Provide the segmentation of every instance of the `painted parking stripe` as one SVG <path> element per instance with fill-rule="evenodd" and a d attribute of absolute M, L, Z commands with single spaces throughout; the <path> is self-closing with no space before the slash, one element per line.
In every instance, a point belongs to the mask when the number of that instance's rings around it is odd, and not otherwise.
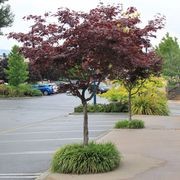
<path fill-rule="evenodd" d="M 70 121 L 66 121 L 64 122 L 44 122 L 40 124 L 42 125 L 46 125 L 47 124 L 48 125 L 53 124 L 57 125 L 58 124 L 76 124 L 83 123 L 83 121 L 78 122 L 74 121 L 75 122 Z M 89 120 L 90 125 L 92 122 L 93 124 L 96 123 L 113 123 L 117 121 L 115 120 L 107 120 L 103 121 L 105 120 L 93 121 Z"/>
<path fill-rule="evenodd" d="M 14 152 L 4 153 L 0 153 L 0 156 L 11 155 L 31 155 L 35 154 L 33 155 L 38 154 L 52 154 L 56 151 L 26 151 L 22 152 Z M 1 173 L 0 175 L 1 177 Z"/>
<path fill-rule="evenodd" d="M 55 126 L 51 125 L 53 126 L 39 126 L 27 128 L 28 130 L 31 129 L 39 129 L 52 128 L 56 128 L 57 129 L 63 127 L 61 126 Z M 111 127 L 114 125 L 112 124 L 89 124 L 89 126 L 90 128 L 95 127 Z M 76 127 L 82 128 L 82 123 L 80 126 L 78 123 Z M 69 124 L 69 126 L 72 126 L 72 124 Z M 68 127 L 68 125 L 65 126 Z"/>
<path fill-rule="evenodd" d="M 40 176 L 42 174 L 40 173 L 1 173 L 0 175 L 0 179 L 32 179 L 33 178 L 34 179 Z"/>
<path fill-rule="evenodd" d="M 0 175 L 0 179 L 34 179 L 40 176 L 42 174 L 40 173 L 1 173 Z"/>
<path fill-rule="evenodd" d="M 0 173 L 0 176 L 8 176 L 6 175 L 13 176 L 18 176 L 16 175 L 21 176 L 30 176 L 28 175 L 33 176 L 38 176 L 42 174 L 40 173 Z"/>
<path fill-rule="evenodd" d="M 48 134 L 63 133 L 71 133 L 75 132 L 73 133 L 77 132 L 82 133 L 82 130 L 72 130 L 70 131 L 64 130 L 60 131 L 38 131 L 28 132 L 24 132 L 12 133 L 4 134 L 4 136 L 7 135 L 21 135 L 36 134 L 43 134 L 41 133 Z M 89 132 L 101 132 L 106 130 L 89 130 Z"/>
<path fill-rule="evenodd" d="M 37 176 L 0 176 L 0 179 L 31 179 L 34 178 L 32 179 L 39 177 Z"/>
<path fill-rule="evenodd" d="M 32 127 L 35 125 L 37 125 L 37 122 L 39 124 L 46 121 L 46 122 L 51 121 L 60 117 L 61 116 L 56 116 L 58 117 L 54 117 L 49 119 L 43 120 L 28 124 L 18 127 L 16 127 L 5 130 L 0 131 L 0 134 L 3 134 L 16 131 L 19 130 L 33 126 Z"/>
<path fill-rule="evenodd" d="M 0 141 L 0 144 L 5 143 L 10 143 L 25 142 L 40 142 L 55 141 L 66 141 L 77 140 L 81 140 L 84 138 L 80 137 L 82 138 L 62 138 L 48 139 L 38 139 L 24 140 L 4 140 Z M 94 137 L 89 137 L 89 139 L 93 140 L 94 139 L 96 138 Z"/>
<path fill-rule="evenodd" d="M 9 140 L 5 141 L 7 140 L 1 141 L 0 140 L 0 145 L 2 143 L 6 143 L 21 142 L 39 142 L 54 141 L 61 141 L 76 140 L 82 140 L 82 138 L 60 138 L 56 139 L 39 139 L 25 140 Z"/>

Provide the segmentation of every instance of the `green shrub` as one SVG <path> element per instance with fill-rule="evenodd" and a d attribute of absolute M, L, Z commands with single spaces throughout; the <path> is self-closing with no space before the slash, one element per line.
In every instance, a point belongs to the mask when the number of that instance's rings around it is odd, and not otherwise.
<path fill-rule="evenodd" d="M 137 120 L 136 119 L 129 121 L 128 128 L 133 129 L 140 129 L 145 127 L 144 124 L 145 123 L 141 120 Z"/>
<path fill-rule="evenodd" d="M 41 91 L 36 89 L 32 89 L 31 96 L 42 96 L 43 95 Z"/>
<path fill-rule="evenodd" d="M 35 89 L 34 90 L 30 84 L 21 84 L 18 86 L 18 90 L 19 96 L 41 96 L 42 94 L 40 90 Z"/>
<path fill-rule="evenodd" d="M 112 104 L 107 104 L 103 105 L 103 112 L 108 112 L 106 113 L 113 112 L 111 110 Z"/>
<path fill-rule="evenodd" d="M 32 96 L 40 96 L 42 95 L 41 91 L 34 89 L 32 89 L 31 85 L 25 84 L 20 84 L 20 85 L 16 87 L 17 86 L 1 85 L 0 86 L 0 96 L 3 97 L 17 97 Z"/>
<path fill-rule="evenodd" d="M 90 143 L 86 146 L 84 146 L 80 144 L 77 144 L 67 145 L 59 149 L 55 154 L 52 160 L 51 166 L 51 170 L 52 172 L 61 173 L 80 174 L 101 173 L 110 171 L 118 167 L 120 162 L 121 157 L 118 151 L 115 146 L 111 143 L 101 144 Z"/>
<path fill-rule="evenodd" d="M 18 91 L 17 87 L 13 86 L 9 86 L 8 84 L 7 88 L 8 90 L 7 97 L 18 97 L 19 95 L 18 96 Z"/>
<path fill-rule="evenodd" d="M 136 96 L 133 100 L 132 106 L 132 110 L 133 114 L 140 114 L 151 115 L 168 115 L 169 111 L 168 109 L 167 100 L 165 94 L 161 93 L 160 92 L 155 94 L 155 93 L 152 92 L 151 94 L 150 92 L 147 94 L 145 93 L 139 96 Z"/>
<path fill-rule="evenodd" d="M 121 128 L 136 129 L 140 129 L 145 127 L 144 124 L 145 123 L 141 120 L 133 119 L 135 120 L 128 121 L 130 120 L 125 120 L 119 121 L 115 123 L 115 128 L 119 128 L 117 129 Z"/>
<path fill-rule="evenodd" d="M 8 94 L 8 89 L 6 85 L 2 84 L 0 86 L 0 96 L 7 96 Z"/>
<path fill-rule="evenodd" d="M 20 96 L 31 96 L 32 94 L 32 89 L 30 85 L 26 84 L 20 84 L 18 87 L 18 91 Z"/>
<path fill-rule="evenodd" d="M 142 86 L 137 93 L 132 96 L 132 110 L 133 114 L 137 114 L 154 115 L 168 115 L 169 111 L 168 109 L 166 96 L 165 94 L 165 90 L 166 82 L 163 78 L 159 77 L 150 77 Z M 115 87 L 114 87 L 107 92 L 101 95 L 101 96 L 106 98 L 111 101 L 114 101 L 127 102 L 128 97 L 128 93 L 122 83 L 119 82 L 119 86 Z M 132 93 L 136 92 L 137 88 L 132 89 Z M 122 109 L 121 112 L 125 112 Z"/>
<path fill-rule="evenodd" d="M 80 105 L 74 108 L 74 112 L 81 113 L 79 112 L 83 112 L 83 107 L 84 106 Z"/>
<path fill-rule="evenodd" d="M 93 105 L 88 104 L 87 109 L 88 112 L 126 112 L 128 111 L 128 107 L 127 103 L 115 102 L 117 103 L 101 104 L 97 104 L 95 105 L 91 104 Z M 74 108 L 74 112 L 83 112 L 83 107 L 84 106 L 80 105 Z"/>
<path fill-rule="evenodd" d="M 119 121 L 115 123 L 115 128 L 128 128 L 129 121 L 127 120 L 121 120 L 123 121 Z"/>

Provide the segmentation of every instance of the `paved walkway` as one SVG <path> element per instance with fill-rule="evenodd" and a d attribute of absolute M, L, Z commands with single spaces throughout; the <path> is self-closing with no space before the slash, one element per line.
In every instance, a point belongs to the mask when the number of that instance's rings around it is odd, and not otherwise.
<path fill-rule="evenodd" d="M 122 129 L 118 130 L 114 129 L 98 140 L 98 142 L 108 142 L 110 141 L 116 144 L 123 157 L 121 164 L 117 169 L 111 172 L 101 174 L 85 175 L 77 175 L 55 174 L 45 173 L 38 179 L 45 180 L 96 180 L 100 179 L 107 180 L 120 180 L 124 179 L 133 180 L 180 180 L 180 116 L 133 116 L 137 119 L 141 119 L 145 121 L 146 128 L 138 130 L 128 130 Z"/>

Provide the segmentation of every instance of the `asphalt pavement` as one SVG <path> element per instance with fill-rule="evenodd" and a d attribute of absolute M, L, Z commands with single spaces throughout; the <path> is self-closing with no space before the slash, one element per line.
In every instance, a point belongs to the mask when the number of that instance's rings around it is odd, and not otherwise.
<path fill-rule="evenodd" d="M 96 180 L 100 179 L 107 180 L 168 180 L 180 180 L 180 173 L 179 169 L 180 165 L 180 115 L 174 115 L 172 116 L 134 116 L 134 118 L 144 120 L 146 128 L 142 129 L 113 129 L 96 141 L 101 143 L 110 142 L 114 143 L 121 154 L 122 158 L 119 167 L 111 172 L 94 174 L 84 174 L 80 175 L 70 174 L 58 174 L 47 172 L 43 173 L 37 180 Z"/>
<path fill-rule="evenodd" d="M 82 114 L 68 114 L 73 112 L 74 107 L 80 104 L 80 100 L 72 96 L 68 96 L 64 94 L 57 94 L 59 95 L 29 98 L 0 99 L 0 115 L 1 113 L 0 122 L 0 179 L 34 179 L 49 168 L 52 155 L 56 149 L 65 144 L 77 142 L 82 142 L 82 128 L 83 118 Z M 107 133 L 113 128 L 115 121 L 122 119 L 128 116 L 125 114 L 105 114 L 102 113 L 98 114 L 89 114 L 89 130 L 90 140 L 95 140 Z M 177 115 L 179 112 L 179 106 L 178 102 L 175 104 L 171 101 L 171 107 L 176 110 L 171 113 L 171 115 Z M 97 102 L 106 103 L 106 100 L 97 98 Z"/>
<path fill-rule="evenodd" d="M 0 145 L 0 179 L 34 179 L 49 168 L 52 155 L 56 149 L 65 144 L 78 142 L 82 141 L 83 118 L 82 114 L 72 114 L 74 106 L 79 105 L 80 103 L 79 99 L 72 96 L 66 96 L 64 93 L 52 96 L 47 96 L 35 98 L 0 99 L 0 104 Z M 126 117 L 126 113 L 121 115 L 117 114 L 112 118 L 111 114 L 107 115 L 101 114 L 97 115 L 91 114 L 89 116 L 89 132 L 90 140 L 94 140 L 101 136 L 106 132 L 112 129 L 116 120 Z M 104 102 L 104 100 L 98 98 L 96 102 Z"/>

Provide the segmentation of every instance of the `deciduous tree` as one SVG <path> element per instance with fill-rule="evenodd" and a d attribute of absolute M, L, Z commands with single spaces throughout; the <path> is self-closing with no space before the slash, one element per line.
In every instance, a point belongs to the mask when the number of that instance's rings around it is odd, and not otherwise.
<path fill-rule="evenodd" d="M 84 108 L 84 144 L 88 145 L 88 127 L 87 102 L 93 97 L 93 93 L 87 97 L 85 92 L 91 85 L 94 80 L 100 83 L 101 80 L 111 74 L 113 69 L 117 69 L 122 74 L 131 68 L 140 69 L 154 64 L 153 59 L 154 55 L 151 53 L 147 54 L 143 52 L 143 48 L 147 48 L 151 46 L 147 38 L 153 36 L 153 31 L 154 32 L 163 27 L 162 18 L 158 17 L 148 23 L 148 25 L 143 28 L 139 27 L 140 20 L 139 17 L 134 15 L 138 12 L 135 8 L 128 8 L 128 10 L 122 14 L 121 6 L 110 5 L 106 6 L 100 4 L 97 8 L 93 9 L 88 13 L 77 12 L 66 9 L 59 9 L 55 14 L 47 13 L 43 16 L 36 16 L 30 15 L 24 19 L 35 21 L 28 33 L 12 33 L 8 36 L 14 38 L 23 43 L 22 51 L 26 57 L 28 57 L 35 67 L 40 67 L 41 70 L 52 66 L 58 68 L 63 77 L 68 78 L 71 85 L 71 90 L 72 94 L 80 98 Z M 72 79 L 77 79 L 76 83 L 73 83 Z M 56 24 L 54 19 L 52 22 L 52 18 L 56 18 Z"/>
<path fill-rule="evenodd" d="M 180 83 L 180 48 L 177 39 L 172 37 L 167 33 L 165 37 L 164 37 L 160 43 L 156 48 L 157 53 L 163 58 L 163 71 L 162 71 L 164 76 L 168 77 L 169 82 L 171 85 L 171 82 L 175 82 L 175 84 Z"/>

